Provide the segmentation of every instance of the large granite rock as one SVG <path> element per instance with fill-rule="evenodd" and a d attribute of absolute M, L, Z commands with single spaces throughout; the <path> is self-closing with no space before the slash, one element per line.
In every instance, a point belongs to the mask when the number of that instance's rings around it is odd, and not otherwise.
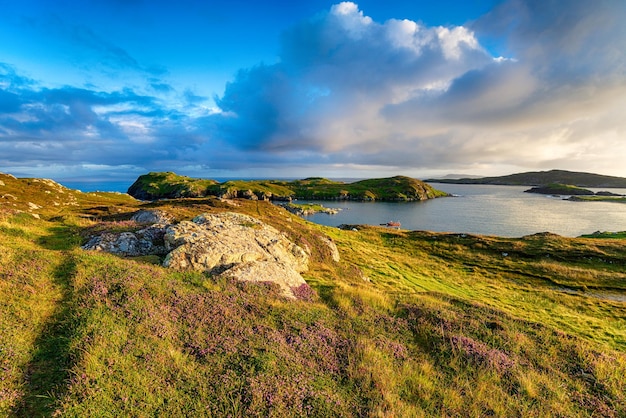
<path fill-rule="evenodd" d="M 222 213 L 220 214 L 203 214 L 190 221 L 185 221 L 167 228 L 164 239 L 166 248 L 170 251 L 163 262 L 165 266 L 181 270 L 190 269 L 206 271 L 216 275 L 226 275 L 243 281 L 270 282 L 277 283 L 286 297 L 294 298 L 293 289 L 306 283 L 300 274 L 308 268 L 308 256 L 302 248 L 291 242 L 281 233 L 274 228 L 250 216 L 234 213 Z"/>
<path fill-rule="evenodd" d="M 300 273 L 307 270 L 310 256 L 299 246 L 288 240 L 286 236 L 274 228 L 250 216 L 231 212 L 227 213 L 199 215 L 191 221 L 183 221 L 175 225 L 169 224 L 157 223 L 135 232 L 110 233 L 106 232 L 91 238 L 82 248 L 88 250 L 104 251 L 124 256 L 165 255 L 164 266 L 179 270 L 193 270 L 206 271 L 213 275 L 228 277 L 243 281 L 276 283 L 281 289 L 284 297 L 295 298 L 294 290 L 307 286 Z M 170 219 L 167 213 L 147 213 L 145 211 L 134 214 L 133 219 L 140 223 Z M 333 259 L 338 260 L 339 255 L 333 242 L 329 239 L 323 242 L 328 247 Z"/>

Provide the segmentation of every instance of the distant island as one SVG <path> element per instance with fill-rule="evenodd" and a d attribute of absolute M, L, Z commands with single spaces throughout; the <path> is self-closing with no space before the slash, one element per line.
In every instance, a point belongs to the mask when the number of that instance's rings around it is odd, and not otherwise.
<path fill-rule="evenodd" d="M 139 177 L 128 189 L 128 194 L 140 200 L 150 200 L 214 196 L 226 199 L 239 198 L 259 200 L 290 201 L 294 199 L 313 200 L 395 201 L 421 201 L 449 195 L 440 191 L 420 180 L 403 176 L 358 181 L 353 183 L 346 183 L 319 177 L 314 177 L 292 181 L 268 180 L 236 180 L 221 183 L 215 180 L 193 178 L 176 174 L 172 172 L 152 172 Z"/>
<path fill-rule="evenodd" d="M 577 195 L 577 196 L 582 195 L 591 196 L 596 194 L 592 191 L 578 186 L 556 183 L 552 183 L 544 186 L 540 186 L 534 187 L 524 191 L 528 193 L 533 193 L 555 195 L 568 195 L 572 196 Z"/>
<path fill-rule="evenodd" d="M 563 170 L 551 170 L 549 171 L 527 172 L 495 177 L 469 178 L 461 178 L 453 179 L 449 178 L 427 179 L 423 181 L 431 183 L 466 184 L 512 185 L 531 186 L 542 186 L 553 184 L 570 185 L 585 188 L 626 188 L 626 178 L 581 172 L 575 172 Z"/>
<path fill-rule="evenodd" d="M 605 191 L 594 192 L 591 190 L 572 185 L 554 183 L 543 186 L 534 187 L 524 191 L 527 193 L 533 193 L 553 195 L 564 195 L 571 196 L 566 200 L 579 201 L 621 201 L 625 200 L 623 195 Z"/>

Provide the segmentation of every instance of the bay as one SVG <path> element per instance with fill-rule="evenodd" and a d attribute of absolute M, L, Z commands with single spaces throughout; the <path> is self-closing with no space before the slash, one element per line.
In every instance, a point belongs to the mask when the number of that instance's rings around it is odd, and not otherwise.
<path fill-rule="evenodd" d="M 60 184 L 68 188 L 85 192 L 113 192 L 126 193 L 133 181 L 73 181 L 57 180 Z"/>
<path fill-rule="evenodd" d="M 337 215 L 317 214 L 306 217 L 310 221 L 329 226 L 337 226 L 341 224 L 362 224 L 377 225 L 391 221 L 400 221 L 403 229 L 518 237 L 540 232 L 550 232 L 565 236 L 573 237 L 598 231 L 626 231 L 626 204 L 607 202 L 574 202 L 558 197 L 527 193 L 528 186 L 462 185 L 432 183 L 433 187 L 456 196 L 419 202 L 373 202 L 327 201 L 321 202 L 324 206 L 343 209 Z M 59 181 L 65 186 L 85 192 L 96 191 L 111 191 L 125 193 L 133 181 Z M 620 194 L 626 194 L 626 189 L 601 189 Z"/>
<path fill-rule="evenodd" d="M 542 232 L 550 232 L 563 236 L 574 237 L 598 231 L 626 231 L 626 204 L 611 202 L 575 202 L 559 197 L 528 193 L 524 193 L 528 186 L 462 185 L 448 184 L 430 184 L 435 188 L 455 195 L 455 197 L 438 198 L 421 202 L 370 202 L 330 201 L 322 202 L 323 206 L 342 209 L 337 215 L 317 214 L 306 217 L 310 221 L 329 226 L 337 226 L 341 224 L 361 224 L 378 225 L 391 221 L 401 221 L 402 229 L 492 235 L 507 237 L 517 237 Z M 602 189 L 625 195 L 625 189 Z M 298 201 L 294 203 L 307 203 L 304 201 Z"/>

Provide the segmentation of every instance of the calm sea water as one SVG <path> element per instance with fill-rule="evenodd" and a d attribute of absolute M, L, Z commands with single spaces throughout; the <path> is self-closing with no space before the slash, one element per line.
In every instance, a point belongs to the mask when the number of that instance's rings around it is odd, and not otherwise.
<path fill-rule="evenodd" d="M 108 192 L 117 192 L 126 193 L 129 187 L 135 181 L 107 181 L 103 182 L 93 181 L 62 181 L 57 181 L 62 185 L 71 189 L 78 190 L 85 192 L 93 192 L 97 191 Z"/>
<path fill-rule="evenodd" d="M 571 237 L 598 231 L 626 231 L 626 204 L 606 202 L 573 202 L 545 195 L 522 193 L 528 186 L 455 185 L 451 184 L 431 184 L 436 188 L 458 196 L 430 200 L 423 202 L 338 202 L 330 201 L 322 202 L 324 206 L 343 209 L 337 215 L 318 214 L 307 217 L 310 221 L 329 226 L 337 226 L 341 224 L 364 224 L 377 225 L 391 221 L 400 221 L 403 229 L 493 235 L 509 237 L 518 237 L 539 232 L 549 232 Z M 85 192 L 94 191 L 109 191 L 126 192 L 132 181 L 122 182 L 61 182 L 65 186 Z M 626 194 L 626 189 L 607 189 L 620 194 Z"/>
<path fill-rule="evenodd" d="M 341 224 L 364 224 L 377 225 L 391 221 L 401 221 L 402 229 L 444 232 L 468 233 L 512 237 L 518 237 L 539 232 L 550 232 L 565 236 L 573 237 L 597 231 L 626 231 L 626 204 L 606 202 L 571 202 L 562 198 L 523 192 L 530 187 L 524 186 L 508 186 L 432 184 L 436 188 L 453 194 L 458 197 L 441 198 L 420 202 L 389 203 L 385 202 L 323 202 L 323 206 L 343 209 L 337 215 L 317 214 L 307 217 L 308 220 L 328 226 L 337 226 Z M 624 189 L 607 189 L 616 193 L 626 194 Z"/>

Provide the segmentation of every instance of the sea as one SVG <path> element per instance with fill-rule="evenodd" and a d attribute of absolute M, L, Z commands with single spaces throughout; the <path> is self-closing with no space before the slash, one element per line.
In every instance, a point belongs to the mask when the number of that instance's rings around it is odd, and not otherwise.
<path fill-rule="evenodd" d="M 310 221 L 329 226 L 338 226 L 342 224 L 357 224 L 380 225 L 391 221 L 400 222 L 402 229 L 517 237 L 543 232 L 549 232 L 568 237 L 574 237 L 599 231 L 626 231 L 626 204 L 613 202 L 577 202 L 565 200 L 568 196 L 558 196 L 524 193 L 529 186 L 463 185 L 431 183 L 434 188 L 450 193 L 454 196 L 418 202 L 375 202 L 331 201 L 317 202 L 327 207 L 342 209 L 334 215 L 319 213 L 306 217 Z M 64 186 L 86 192 L 97 191 L 126 192 L 132 181 L 122 182 L 61 182 Z M 590 189 L 594 191 L 606 190 L 619 194 L 626 194 L 626 189 Z M 307 203 L 307 201 L 299 201 L 295 203 Z M 222 182 L 228 179 L 217 179 Z"/>
<path fill-rule="evenodd" d="M 566 196 L 554 196 L 529 193 L 523 193 L 529 186 L 466 185 L 442 184 L 431 183 L 434 188 L 450 193 L 454 196 L 418 202 L 372 202 L 332 201 L 322 202 L 323 206 L 342 209 L 335 215 L 319 213 L 306 217 L 310 221 L 329 226 L 337 226 L 341 224 L 357 224 L 380 225 L 391 221 L 400 222 L 402 229 L 517 237 L 543 232 L 549 232 L 568 237 L 574 237 L 599 231 L 617 232 L 626 230 L 626 204 L 614 202 L 578 202 L 565 200 Z M 590 189 L 594 191 L 605 190 L 620 194 L 626 194 L 626 189 Z"/>

